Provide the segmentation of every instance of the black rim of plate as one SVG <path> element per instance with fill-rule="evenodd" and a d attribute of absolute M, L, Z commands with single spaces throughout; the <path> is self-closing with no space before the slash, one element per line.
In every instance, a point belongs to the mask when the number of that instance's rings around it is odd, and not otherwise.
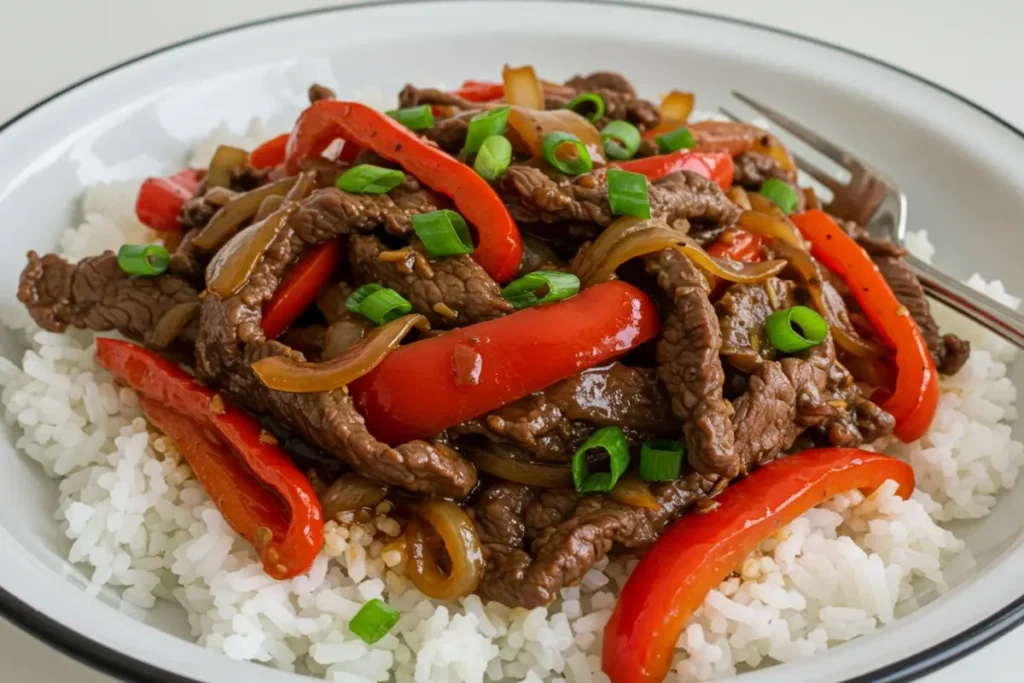
<path fill-rule="evenodd" d="M 169 683 L 201 683 L 149 664 L 102 645 L 50 618 L 0 587 L 0 614 L 20 628 L 82 663 L 125 681 Z M 1024 622 L 1024 594 L 1002 609 L 947 640 L 892 664 L 847 680 L 843 683 L 893 683 L 911 681 L 952 663 L 998 638 Z M 918 75 L 868 55 L 812 37 L 755 22 L 700 11 L 621 0 L 557 0 L 563 2 L 597 5 L 604 4 L 699 17 L 755 29 L 811 43 L 870 62 L 924 84 L 960 101 L 1024 139 L 1024 133 L 1006 120 L 954 91 Z M 211 38 L 258 26 L 295 18 L 362 9 L 379 5 L 449 3 L 462 0 L 383 0 L 324 7 L 268 17 L 200 34 L 156 49 L 129 59 L 82 79 L 30 106 L 0 126 L 0 133 L 49 103 L 90 82 L 156 55 Z"/>

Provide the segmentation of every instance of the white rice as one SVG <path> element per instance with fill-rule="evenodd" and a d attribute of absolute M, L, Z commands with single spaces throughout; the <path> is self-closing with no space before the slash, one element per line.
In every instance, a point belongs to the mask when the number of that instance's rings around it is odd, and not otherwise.
<path fill-rule="evenodd" d="M 117 589 L 127 610 L 148 609 L 159 599 L 175 601 L 187 612 L 192 636 L 199 644 L 238 660 L 250 660 L 343 683 L 525 681 L 588 683 L 608 680 L 600 671 L 601 632 L 635 560 L 602 561 L 552 606 L 528 611 L 470 598 L 451 603 L 425 599 L 401 573 L 401 548 L 388 542 L 400 532 L 385 503 L 369 519 L 328 524 L 325 547 L 308 574 L 283 583 L 266 577 L 254 552 L 228 527 L 173 446 L 142 418 L 136 396 L 95 364 L 92 335 L 39 332 L 20 308 L 4 316 L 7 325 L 24 332 L 28 348 L 19 365 L 0 358 L 0 382 L 6 422 L 22 429 L 16 446 L 56 479 L 61 494 L 55 517 L 71 545 L 67 557 L 90 577 L 89 590 Z M 680 681 L 723 678 L 750 667 L 803 658 L 879 628 L 916 607 L 918 597 L 948 588 L 943 568 L 954 558 L 958 574 L 974 564 L 961 542 L 937 523 L 987 515 L 1001 490 L 1012 487 L 1024 462 L 1024 446 L 1009 435 L 1016 416 L 1016 389 L 1005 376 L 1014 349 L 941 309 L 941 326 L 970 338 L 976 349 L 958 376 L 943 379 L 940 405 L 933 428 L 920 442 L 876 444 L 912 462 L 920 485 L 909 502 L 896 497 L 891 482 L 867 498 L 852 491 L 810 511 L 768 540 L 707 598 L 678 641 L 675 667 Z M 62 235 L 60 250 L 71 259 L 152 237 L 131 213 L 137 185 L 93 187 L 84 195 L 82 224 Z M 364 602 L 381 597 L 403 615 L 397 626 L 380 642 L 367 646 L 346 625 Z M 270 134 L 255 124 L 245 136 L 220 130 L 198 146 L 192 164 L 202 165 L 221 141 L 249 148 Z M 974 275 L 971 285 L 1016 306 L 998 282 L 988 284 Z M 912 235 L 909 245 L 927 259 L 933 252 L 924 233 Z"/>

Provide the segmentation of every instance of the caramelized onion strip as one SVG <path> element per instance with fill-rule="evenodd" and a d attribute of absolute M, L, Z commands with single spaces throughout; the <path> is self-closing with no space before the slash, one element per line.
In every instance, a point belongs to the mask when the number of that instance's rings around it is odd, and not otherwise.
<path fill-rule="evenodd" d="M 589 120 L 569 109 L 560 109 L 547 111 L 518 106 L 512 106 L 509 113 L 506 135 L 516 151 L 536 157 L 542 157 L 542 139 L 546 134 L 554 132 L 565 132 L 573 134 L 580 140 L 587 150 L 595 167 L 605 163 L 603 147 L 599 131 Z"/>
<path fill-rule="evenodd" d="M 270 183 L 238 196 L 217 211 L 206 226 L 193 238 L 193 243 L 199 248 L 211 251 L 217 249 L 235 235 L 242 224 L 256 214 L 265 199 L 270 196 L 284 196 L 292 187 L 298 178 L 292 177 Z"/>
<path fill-rule="evenodd" d="M 234 294 L 242 288 L 261 261 L 265 253 L 295 209 L 297 205 L 286 203 L 278 210 L 259 223 L 254 223 L 231 238 L 214 256 L 207 269 L 207 290 L 220 298 L 225 298 Z"/>
<path fill-rule="evenodd" d="M 662 507 L 647 484 L 636 475 L 631 475 L 622 476 L 608 495 L 612 499 L 625 505 L 657 511 Z"/>
<path fill-rule="evenodd" d="M 243 149 L 226 145 L 219 145 L 211 160 L 206 178 L 207 188 L 224 187 L 230 187 L 233 172 L 245 166 L 249 159 L 249 153 Z"/>
<path fill-rule="evenodd" d="M 471 448 L 469 457 L 479 470 L 505 480 L 539 488 L 560 489 L 573 488 L 573 476 L 570 466 L 548 465 L 520 460 L 499 454 L 485 448 Z"/>
<path fill-rule="evenodd" d="M 678 123 L 680 126 L 686 122 L 694 107 L 694 93 L 683 92 L 674 89 L 662 98 L 659 107 L 659 113 L 663 121 L 667 122 Z"/>
<path fill-rule="evenodd" d="M 807 252 L 807 246 L 799 232 L 789 221 L 782 217 L 757 210 L 743 211 L 735 226 L 752 233 L 772 238 L 783 242 L 801 251 Z M 748 198 L 753 206 L 756 197 L 761 196 L 754 193 L 749 193 Z"/>
<path fill-rule="evenodd" d="M 480 540 L 473 523 L 465 511 L 451 501 L 432 499 L 415 506 L 416 516 L 411 519 L 406 527 L 407 551 L 407 572 L 413 583 L 420 592 L 433 599 L 454 599 L 472 594 L 476 589 L 483 575 L 484 563 Z M 429 527 L 441 538 L 450 561 L 451 571 L 447 573 L 443 572 L 433 549 L 428 541 Z"/>
<path fill-rule="evenodd" d="M 160 318 L 149 335 L 148 345 L 156 350 L 164 349 L 172 343 L 190 323 L 199 317 L 201 306 L 199 302 L 185 302 L 176 305 L 167 310 Z"/>
<path fill-rule="evenodd" d="M 532 66 L 524 66 L 516 68 L 512 68 L 506 65 L 502 72 L 505 100 L 507 104 L 538 110 L 543 110 L 545 105 L 543 88 Z"/>
<path fill-rule="evenodd" d="M 371 371 L 389 354 L 414 327 L 423 330 L 429 330 L 429 325 L 424 315 L 410 314 L 378 327 L 363 340 L 335 358 L 320 362 L 303 362 L 280 356 L 273 356 L 261 359 L 252 364 L 252 368 L 267 387 L 276 390 L 295 393 L 305 393 L 329 391 L 342 387 Z"/>

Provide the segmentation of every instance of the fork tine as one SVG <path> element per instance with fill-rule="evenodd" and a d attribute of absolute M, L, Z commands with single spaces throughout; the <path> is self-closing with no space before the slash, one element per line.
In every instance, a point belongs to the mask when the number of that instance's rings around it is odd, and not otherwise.
<path fill-rule="evenodd" d="M 791 153 L 799 169 L 804 172 L 829 189 L 835 195 L 841 194 L 845 186 L 833 176 L 808 160 L 794 153 Z"/>
<path fill-rule="evenodd" d="M 730 119 L 735 122 L 744 123 L 742 119 L 724 107 L 719 106 L 718 110 L 724 115 Z"/>
<path fill-rule="evenodd" d="M 808 128 L 779 112 L 736 91 L 731 91 L 734 96 L 771 121 L 800 139 L 827 157 L 849 170 L 853 164 L 857 163 L 856 157 Z"/>

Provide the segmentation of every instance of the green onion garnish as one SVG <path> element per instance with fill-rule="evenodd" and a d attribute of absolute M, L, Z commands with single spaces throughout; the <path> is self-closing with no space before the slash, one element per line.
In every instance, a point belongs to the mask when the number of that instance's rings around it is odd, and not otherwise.
<path fill-rule="evenodd" d="M 678 441 L 661 439 L 655 439 L 642 444 L 639 471 L 639 476 L 647 482 L 675 481 L 680 476 L 685 450 L 684 445 Z"/>
<path fill-rule="evenodd" d="M 167 271 L 169 264 L 170 254 L 164 246 L 156 244 L 140 245 L 125 244 L 120 247 L 117 262 L 121 270 L 129 275 L 136 276 L 157 276 Z"/>
<path fill-rule="evenodd" d="M 798 205 L 798 198 L 794 188 L 782 180 L 775 178 L 770 178 L 764 182 L 758 192 L 772 201 L 787 215 L 793 213 Z"/>
<path fill-rule="evenodd" d="M 607 157 L 617 160 L 627 160 L 632 158 L 636 153 L 641 143 L 641 135 L 636 126 L 625 121 L 611 121 L 601 130 L 601 137 Z"/>
<path fill-rule="evenodd" d="M 644 175 L 619 169 L 608 169 L 607 174 L 607 184 L 609 204 L 613 215 L 632 216 L 645 219 L 650 218 L 651 214 L 648 192 L 648 183 Z"/>
<path fill-rule="evenodd" d="M 553 132 L 545 135 L 542 139 L 542 150 L 544 158 L 556 169 L 569 175 L 578 175 L 590 171 L 594 165 L 586 148 L 576 136 L 570 133 L 562 132 Z"/>
<path fill-rule="evenodd" d="M 369 283 L 358 288 L 349 296 L 345 303 L 347 309 L 355 313 L 362 315 L 378 325 L 383 325 L 411 312 L 413 308 L 411 304 L 396 291 L 375 283 Z"/>
<path fill-rule="evenodd" d="M 596 93 L 592 92 L 588 92 L 579 95 L 568 102 L 565 106 L 566 109 L 572 110 L 586 118 L 594 124 L 604 116 L 606 108 L 605 103 L 602 97 Z M 583 104 L 585 109 L 593 109 L 591 113 L 587 114 L 576 110 Z"/>
<path fill-rule="evenodd" d="M 595 431 L 580 447 L 574 454 L 572 464 L 574 487 L 578 492 L 606 492 L 611 491 L 628 466 L 630 458 L 628 443 L 622 429 L 616 426 L 608 426 Z M 607 452 L 609 459 L 609 472 L 590 473 L 588 469 L 587 453 L 596 449 L 601 449 Z"/>
<path fill-rule="evenodd" d="M 411 222 L 414 230 L 430 254 L 434 256 L 446 256 L 472 253 L 474 248 L 467 223 L 461 215 L 454 211 L 445 209 L 422 214 L 412 215 Z"/>
<path fill-rule="evenodd" d="M 785 353 L 797 352 L 817 345 L 823 342 L 828 332 L 828 325 L 825 319 L 815 311 L 807 307 L 798 305 L 790 308 L 781 310 L 769 315 L 765 322 L 765 333 L 770 344 L 777 349 Z"/>
<path fill-rule="evenodd" d="M 434 126 L 434 119 L 432 109 L 430 105 L 423 105 L 421 106 L 399 109 L 388 110 L 386 114 L 399 122 L 411 130 L 416 131 L 425 130 Z"/>
<path fill-rule="evenodd" d="M 475 158 L 473 168 L 480 176 L 489 181 L 493 181 L 508 169 L 512 159 L 512 145 L 503 135 L 494 135 L 487 138 L 480 147 Z"/>
<path fill-rule="evenodd" d="M 336 186 L 340 189 L 348 192 L 362 194 L 384 194 L 404 182 L 405 174 L 399 170 L 385 168 L 370 164 L 360 164 L 344 172 L 336 181 Z"/>
<path fill-rule="evenodd" d="M 682 149 L 689 149 L 695 147 L 695 142 L 688 128 L 684 126 L 671 132 L 663 134 L 657 137 L 656 141 L 662 152 L 667 153 L 676 151 Z"/>
<path fill-rule="evenodd" d="M 463 156 L 468 157 L 477 153 L 484 141 L 491 136 L 502 135 L 506 129 L 510 106 L 504 105 L 474 116 L 469 122 L 466 140 L 463 150 Z"/>
<path fill-rule="evenodd" d="M 381 600 L 375 598 L 364 604 L 348 624 L 352 633 L 368 644 L 374 644 L 383 638 L 399 620 L 400 614 Z"/>
<path fill-rule="evenodd" d="M 519 310 L 537 305 L 566 299 L 577 294 L 580 288 L 580 282 L 577 276 L 572 273 L 557 271 L 535 271 L 512 282 L 501 291 L 501 295 L 512 304 L 515 309 Z"/>

